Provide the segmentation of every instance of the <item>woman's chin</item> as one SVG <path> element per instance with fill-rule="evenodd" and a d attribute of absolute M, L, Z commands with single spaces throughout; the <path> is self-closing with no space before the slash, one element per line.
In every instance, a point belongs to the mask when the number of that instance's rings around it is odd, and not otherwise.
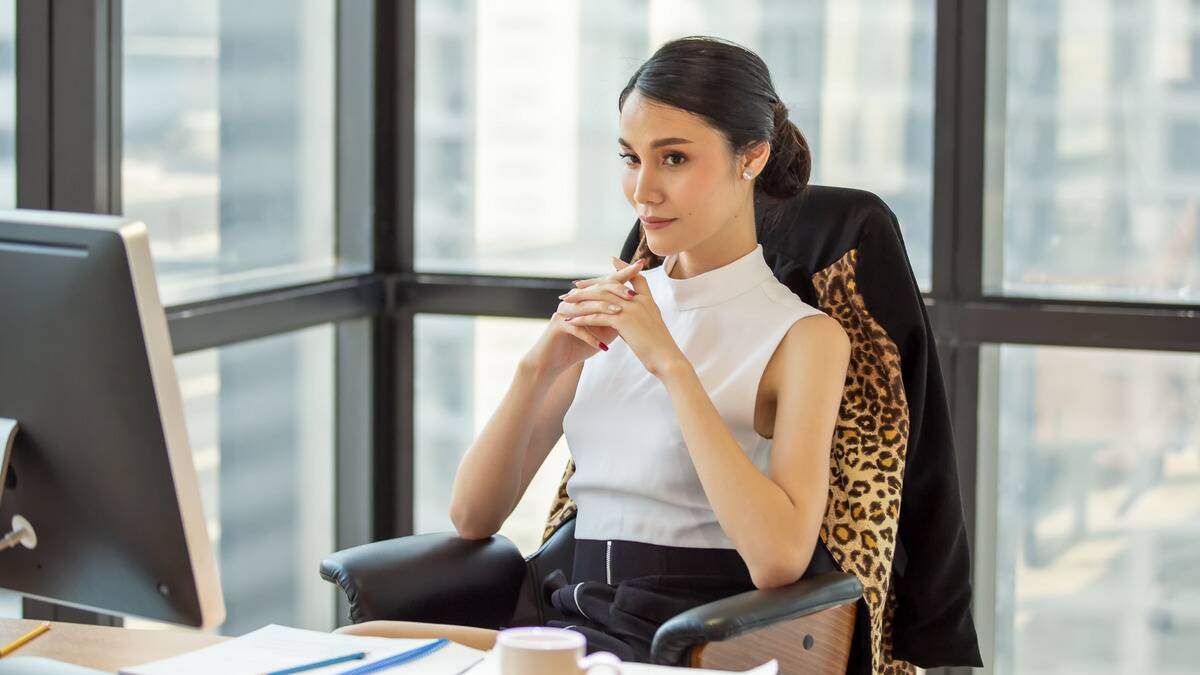
<path fill-rule="evenodd" d="M 651 230 L 646 231 L 646 244 L 649 252 L 658 257 L 664 258 L 673 252 L 672 248 L 667 244 L 665 235 Z"/>

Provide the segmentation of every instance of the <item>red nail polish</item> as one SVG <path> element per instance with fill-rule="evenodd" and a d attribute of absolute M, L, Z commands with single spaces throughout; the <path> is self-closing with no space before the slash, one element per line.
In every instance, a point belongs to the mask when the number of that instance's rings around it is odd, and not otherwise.
<path fill-rule="evenodd" d="M 628 294 L 631 298 L 639 294 L 635 291 L 627 289 Z"/>
<path fill-rule="evenodd" d="M 607 346 L 604 342 L 599 342 L 599 344 L 602 350 L 607 351 L 608 351 L 608 347 Z"/>

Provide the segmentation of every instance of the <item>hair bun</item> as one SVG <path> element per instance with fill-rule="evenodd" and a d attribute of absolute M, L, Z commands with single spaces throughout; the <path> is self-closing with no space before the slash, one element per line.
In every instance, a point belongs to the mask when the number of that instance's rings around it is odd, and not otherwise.
<path fill-rule="evenodd" d="M 774 138 L 778 138 L 781 130 L 789 120 L 788 110 L 785 104 L 777 99 L 773 105 L 774 125 Z"/>
<path fill-rule="evenodd" d="M 771 143 L 771 154 L 757 183 L 757 187 L 768 196 L 781 199 L 786 199 L 796 196 L 807 186 L 811 171 L 811 155 L 807 142 L 795 124 L 789 120 L 787 106 L 777 98 L 772 105 L 773 119 L 773 133 Z"/>

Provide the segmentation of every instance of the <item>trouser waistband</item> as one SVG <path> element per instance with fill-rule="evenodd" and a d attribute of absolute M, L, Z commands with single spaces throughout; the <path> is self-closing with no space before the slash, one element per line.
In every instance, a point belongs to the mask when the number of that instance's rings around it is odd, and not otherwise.
<path fill-rule="evenodd" d="M 741 556 L 735 549 L 680 547 L 621 540 L 597 540 L 576 538 L 575 543 L 572 576 L 572 584 L 591 580 L 614 584 L 629 579 L 643 576 L 672 574 L 693 575 L 712 575 L 736 579 L 752 583 L 750 573 Z"/>
<path fill-rule="evenodd" d="M 572 583 L 591 580 L 615 584 L 623 580 L 641 576 L 665 574 L 715 575 L 730 577 L 752 583 L 749 571 L 740 554 L 734 549 L 678 547 L 620 540 L 596 540 L 575 538 Z M 841 571 L 824 544 L 818 536 L 813 554 L 806 572 L 805 577 L 825 572 Z"/>

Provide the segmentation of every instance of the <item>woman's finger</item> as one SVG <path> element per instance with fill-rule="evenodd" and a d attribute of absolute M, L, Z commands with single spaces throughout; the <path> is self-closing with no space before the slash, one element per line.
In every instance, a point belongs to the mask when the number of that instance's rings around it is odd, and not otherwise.
<path fill-rule="evenodd" d="M 589 331 L 585 327 L 572 325 L 572 323 L 564 323 L 562 329 L 578 339 L 588 344 L 598 350 L 607 351 L 607 346 L 602 347 L 601 342 Z"/>
<path fill-rule="evenodd" d="M 586 288 L 601 282 L 609 280 L 615 280 L 622 283 L 630 279 L 644 268 L 644 257 L 608 275 L 575 281 L 574 284 L 578 289 Z M 614 258 L 614 261 L 620 259 Z"/>
<path fill-rule="evenodd" d="M 569 323 L 573 326 L 586 326 L 593 325 L 598 326 L 615 327 L 618 313 L 590 313 L 569 317 Z"/>
<path fill-rule="evenodd" d="M 558 313 L 564 315 L 564 321 L 569 320 L 582 315 L 596 313 L 602 313 L 613 314 L 621 312 L 623 308 L 620 304 L 614 303 L 607 300 L 588 300 L 590 301 L 566 304 L 565 301 L 558 307 Z"/>
<path fill-rule="evenodd" d="M 639 259 L 615 271 L 611 276 L 615 275 L 615 277 L 621 281 L 626 281 L 644 269 L 645 265 L 645 258 L 639 258 Z M 616 262 L 620 259 L 614 259 Z"/>
<path fill-rule="evenodd" d="M 568 302 L 576 303 L 594 299 L 601 300 L 612 297 L 624 300 L 632 299 L 637 293 L 623 284 L 614 282 L 606 282 L 602 284 L 598 284 L 587 289 L 575 289 L 559 296 L 558 299 Z"/>

